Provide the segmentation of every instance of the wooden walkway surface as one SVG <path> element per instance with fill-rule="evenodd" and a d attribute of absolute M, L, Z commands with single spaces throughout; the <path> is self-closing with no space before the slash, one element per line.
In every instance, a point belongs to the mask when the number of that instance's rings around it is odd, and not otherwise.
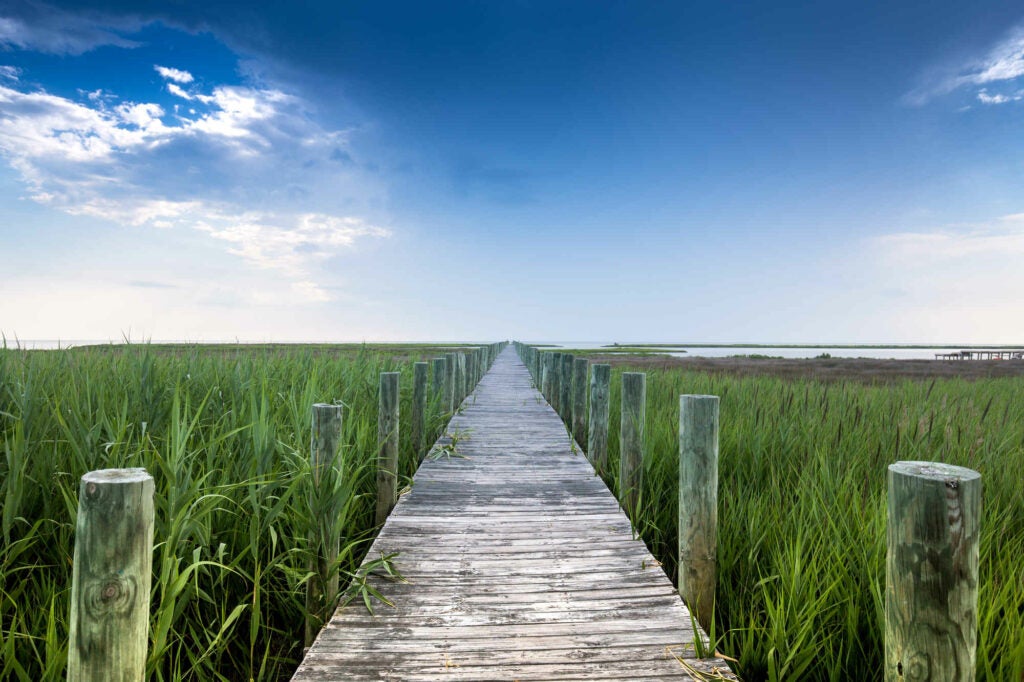
<path fill-rule="evenodd" d="M 531 383 L 528 372 L 509 345 L 451 421 L 448 433 L 461 432 L 456 456 L 425 460 L 415 477 L 413 490 L 399 501 L 367 556 L 400 552 L 393 564 L 410 582 L 373 581 L 395 606 L 376 605 L 372 616 L 359 600 L 339 609 L 316 640 L 292 680 L 641 680 L 734 679 L 722 659 L 696 659 L 690 616 L 667 577 L 641 542 L 633 539 L 627 518 L 584 456 L 573 446 L 563 423 Z"/>

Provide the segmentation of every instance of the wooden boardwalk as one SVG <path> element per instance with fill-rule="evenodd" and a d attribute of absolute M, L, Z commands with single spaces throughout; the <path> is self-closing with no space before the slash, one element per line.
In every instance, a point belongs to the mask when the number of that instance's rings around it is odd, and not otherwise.
<path fill-rule="evenodd" d="M 377 605 L 372 616 L 360 601 L 339 609 L 316 640 L 292 680 L 587 680 L 734 679 L 722 659 L 696 659 L 690 615 L 662 570 L 641 542 L 633 539 L 627 518 L 584 456 L 573 445 L 559 417 L 532 386 L 528 372 L 509 345 L 451 421 L 448 433 L 461 433 L 455 457 L 427 458 L 416 475 L 412 492 L 402 497 L 367 555 L 400 552 L 393 564 L 410 582 L 373 581 L 395 606 Z"/>

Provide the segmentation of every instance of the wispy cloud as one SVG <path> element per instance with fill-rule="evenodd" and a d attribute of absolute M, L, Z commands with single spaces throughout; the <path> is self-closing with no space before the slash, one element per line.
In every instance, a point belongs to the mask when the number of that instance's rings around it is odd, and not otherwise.
<path fill-rule="evenodd" d="M 123 37 L 122 33 L 130 34 L 142 27 L 143 23 L 132 17 L 106 18 L 100 19 L 84 14 L 70 12 L 37 2 L 19 2 L 15 0 L 0 11 L 0 49 L 27 49 L 54 54 L 78 55 L 103 45 L 111 45 L 126 48 L 138 47 L 138 42 Z"/>
<path fill-rule="evenodd" d="M 16 67 L 8 65 L 0 65 L 0 79 L 4 79 L 12 81 L 18 81 L 20 76 L 21 70 Z"/>
<path fill-rule="evenodd" d="M 167 80 L 182 84 L 187 84 L 194 81 L 193 75 L 187 71 L 158 65 L 154 65 L 154 69 L 158 72 L 160 76 Z"/>
<path fill-rule="evenodd" d="M 926 232 L 897 232 L 877 238 L 877 243 L 888 257 L 910 262 L 931 263 L 939 261 L 963 260 L 977 257 L 1018 258 L 1024 254 L 1024 213 L 1005 215 L 990 222 L 973 225 L 948 227 Z"/>
<path fill-rule="evenodd" d="M 1018 26 L 985 54 L 966 63 L 931 76 L 928 83 L 908 93 L 904 99 L 912 105 L 922 105 L 934 98 L 962 88 L 979 88 L 976 93 L 977 99 L 986 104 L 1000 104 L 1022 100 L 1022 92 L 1015 86 L 1010 93 L 992 93 L 992 88 L 1008 85 L 1024 76 L 1024 26 Z"/>
<path fill-rule="evenodd" d="M 336 160 L 340 151 L 348 155 L 348 132 L 324 129 L 315 123 L 303 100 L 275 89 L 226 85 L 184 93 L 190 101 L 187 112 L 176 106 L 169 110 L 154 102 L 121 101 L 107 92 L 86 93 L 77 101 L 40 90 L 29 91 L 11 83 L 0 86 L 0 152 L 22 176 L 33 200 L 73 215 L 91 216 L 130 226 L 170 229 L 193 228 L 224 244 L 227 251 L 258 267 L 276 270 L 290 279 L 299 294 L 312 301 L 327 300 L 327 290 L 312 284 L 318 265 L 352 247 L 359 238 L 384 238 L 391 233 L 351 214 L 335 212 L 351 196 L 364 194 L 364 186 L 349 165 Z M 190 73 L 168 67 L 157 67 L 173 87 L 193 80 Z"/>

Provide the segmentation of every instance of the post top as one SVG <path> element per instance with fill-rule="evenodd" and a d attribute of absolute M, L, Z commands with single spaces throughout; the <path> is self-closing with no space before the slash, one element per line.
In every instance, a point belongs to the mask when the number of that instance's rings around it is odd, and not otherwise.
<path fill-rule="evenodd" d="M 964 467 L 938 462 L 916 461 L 900 461 L 888 466 L 888 470 L 894 473 L 937 481 L 943 481 L 954 479 L 961 481 L 980 479 L 980 474 L 974 470 Z"/>
<path fill-rule="evenodd" d="M 703 400 L 710 400 L 717 401 L 720 399 L 718 395 L 700 394 L 681 394 L 680 397 L 681 399 L 698 401 Z"/>
<path fill-rule="evenodd" d="M 91 471 L 82 476 L 82 481 L 88 483 L 134 483 L 148 481 L 153 481 L 152 476 L 143 468 L 126 468 L 122 469 L 106 469 Z"/>

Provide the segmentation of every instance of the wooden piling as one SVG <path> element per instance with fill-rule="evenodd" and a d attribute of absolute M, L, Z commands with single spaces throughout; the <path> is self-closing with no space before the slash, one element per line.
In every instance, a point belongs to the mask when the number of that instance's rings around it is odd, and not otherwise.
<path fill-rule="evenodd" d="M 622 507 L 631 521 L 635 522 L 641 488 L 643 467 L 643 451 L 646 393 L 646 373 L 627 372 L 622 374 L 620 435 L 620 458 L 619 499 Z"/>
<path fill-rule="evenodd" d="M 981 503 L 981 476 L 971 469 L 939 463 L 910 461 L 888 466 L 888 506 L 885 623 L 885 681 L 890 682 L 916 680 L 962 682 L 975 680 L 976 670 L 977 616 Z"/>
<path fill-rule="evenodd" d="M 559 413 L 567 427 L 571 429 L 573 367 L 574 359 L 574 355 L 566 353 L 562 358 L 562 367 L 560 376 L 562 377 L 559 404 L 560 406 Z"/>
<path fill-rule="evenodd" d="M 608 431 L 610 384 L 611 366 L 607 364 L 596 364 L 591 366 L 589 424 L 587 447 L 587 455 L 598 474 L 603 476 L 607 471 L 608 465 Z"/>
<path fill-rule="evenodd" d="M 411 439 L 415 462 L 421 462 L 425 454 L 424 440 L 427 405 L 428 362 L 415 362 L 414 367 L 414 381 L 410 430 Z"/>
<path fill-rule="evenodd" d="M 399 372 L 385 372 L 380 374 L 379 408 L 378 417 L 378 439 L 379 451 L 377 465 L 377 500 L 375 522 L 378 526 L 384 522 L 397 501 L 397 481 L 399 442 Z"/>
<path fill-rule="evenodd" d="M 67 679 L 71 682 L 105 682 L 109 680 L 144 680 L 146 666 L 150 612 L 154 516 L 154 480 L 143 468 L 98 470 L 83 475 L 80 485 L 73 564 Z"/>
<path fill-rule="evenodd" d="M 550 398 L 552 383 L 552 354 L 548 352 L 544 352 L 541 356 L 541 384 L 540 389 L 543 396 L 550 402 Z"/>
<path fill-rule="evenodd" d="M 572 401 L 572 433 L 577 443 L 583 445 L 587 434 L 586 429 L 587 393 L 588 371 L 589 361 L 585 358 L 575 358 L 573 362 Z"/>
<path fill-rule="evenodd" d="M 456 384 L 456 377 L 457 373 L 456 366 L 456 353 L 446 353 L 445 356 L 448 362 L 446 368 L 447 372 L 446 377 L 446 412 L 454 412 L 457 405 L 456 398 L 457 393 Z"/>
<path fill-rule="evenodd" d="M 561 376 L 563 354 L 560 352 L 553 352 L 551 362 L 551 378 L 550 395 L 547 396 L 548 401 L 556 413 L 560 413 L 560 403 L 562 375 Z"/>
<path fill-rule="evenodd" d="M 432 362 L 432 388 L 433 398 L 436 404 L 434 408 L 442 412 L 447 412 L 447 404 L 446 400 L 447 396 L 446 386 L 447 366 L 447 357 L 435 358 Z"/>
<path fill-rule="evenodd" d="M 312 483 L 312 533 L 310 539 L 313 554 L 308 567 L 312 575 L 306 586 L 306 612 L 305 645 L 309 646 L 335 609 L 339 588 L 339 577 L 333 565 L 340 551 L 340 535 L 333 531 L 340 510 L 337 505 L 334 492 L 342 474 L 339 456 L 343 422 L 342 405 L 314 404 L 312 410 L 310 459 Z"/>
<path fill-rule="evenodd" d="M 710 630 L 715 597 L 717 562 L 717 489 L 719 418 L 719 397 L 707 395 L 681 395 L 680 400 L 679 433 L 678 554 L 678 591 L 704 629 Z"/>

